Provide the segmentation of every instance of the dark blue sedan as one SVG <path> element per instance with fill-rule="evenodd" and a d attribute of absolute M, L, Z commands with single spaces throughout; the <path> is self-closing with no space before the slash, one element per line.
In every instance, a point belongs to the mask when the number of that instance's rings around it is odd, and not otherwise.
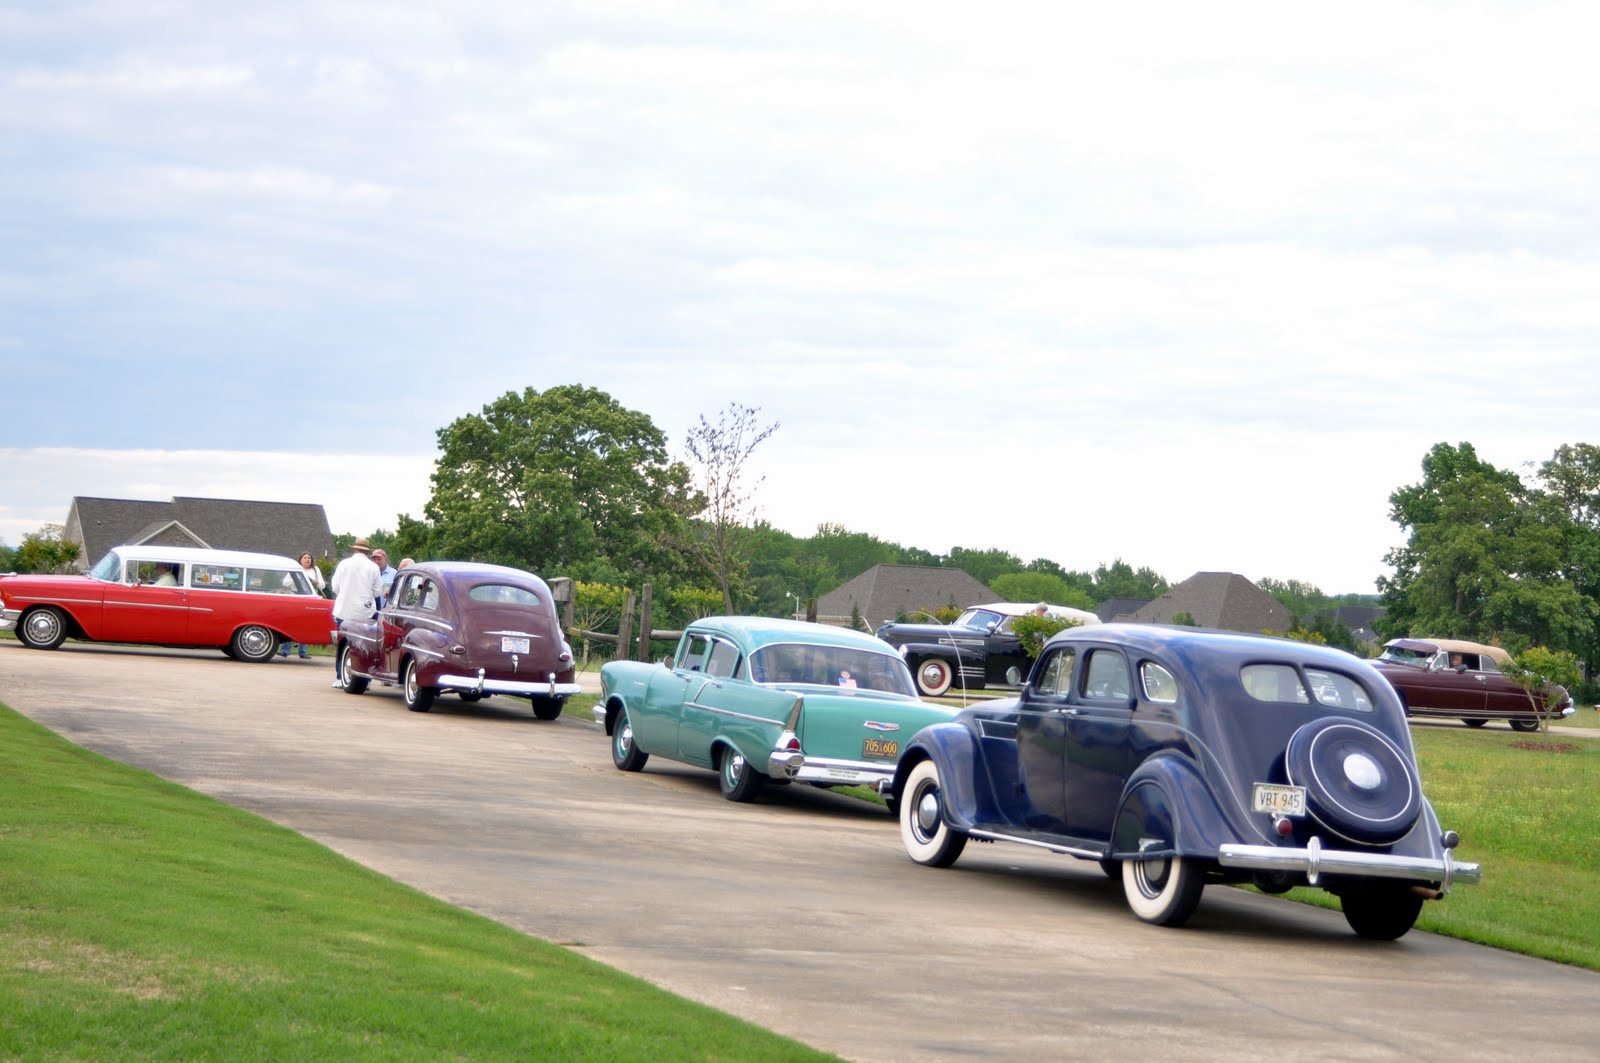
<path fill-rule="evenodd" d="M 1185 628 L 1114 624 L 1065 630 L 1047 643 L 1019 696 L 963 711 L 951 722 L 929 726 L 912 738 L 893 779 L 903 842 L 912 860 L 931 867 L 949 866 L 970 838 L 1016 842 L 1099 862 L 1109 875 L 1120 876 L 1130 908 L 1144 922 L 1179 927 L 1193 914 L 1205 884 L 1249 882 L 1274 894 L 1302 884 L 1337 894 L 1350 927 L 1362 937 L 1394 940 L 1411 929 L 1425 899 L 1440 899 L 1457 882 L 1477 882 L 1480 868 L 1452 860 L 1458 836 L 1441 828 L 1422 791 L 1406 721 L 1394 690 L 1373 667 L 1342 651 L 1274 638 Z"/>

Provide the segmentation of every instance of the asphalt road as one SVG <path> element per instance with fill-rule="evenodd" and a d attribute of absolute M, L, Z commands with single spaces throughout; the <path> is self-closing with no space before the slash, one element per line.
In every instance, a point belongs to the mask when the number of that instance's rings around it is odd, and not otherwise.
<path fill-rule="evenodd" d="M 470 707 L 445 697 L 430 715 L 408 713 L 392 687 L 353 697 L 332 688 L 329 660 L 239 664 L 216 653 L 75 645 L 43 653 L 0 640 L 0 699 L 79 744 L 260 814 L 410 885 L 808 1043 L 856 1060 L 1077 1058 L 1594 1061 L 1600 1044 L 1600 975 L 1414 931 L 1394 944 L 1355 939 L 1339 914 L 1225 888 L 1210 888 L 1187 929 L 1167 930 L 1139 924 L 1095 865 L 1009 846 L 972 844 L 954 869 L 921 869 L 904 856 L 893 821 L 874 806 L 804 786 L 783 787 L 752 807 L 722 801 L 713 775 L 652 760 L 641 775 L 616 772 L 598 726 L 572 718 L 539 723 L 518 703 L 496 699 Z"/>

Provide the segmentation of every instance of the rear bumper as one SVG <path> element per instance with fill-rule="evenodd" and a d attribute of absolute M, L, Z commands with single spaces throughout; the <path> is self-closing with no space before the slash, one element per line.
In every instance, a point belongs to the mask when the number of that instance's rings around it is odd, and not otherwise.
<path fill-rule="evenodd" d="M 1448 892 L 1454 882 L 1477 883 L 1482 876 L 1478 863 L 1456 863 L 1447 848 L 1440 859 L 1322 848 L 1320 838 L 1313 837 L 1305 848 L 1239 844 L 1222 845 L 1218 860 L 1223 866 L 1255 870 L 1303 872 L 1311 885 L 1317 885 L 1321 875 L 1351 876 L 1419 880 L 1437 883 L 1442 892 Z"/>
<path fill-rule="evenodd" d="M 0 630 L 13 630 L 21 614 L 21 610 L 6 609 L 0 612 Z"/>
<path fill-rule="evenodd" d="M 807 757 L 792 777 L 798 781 L 842 785 L 865 785 L 881 789 L 893 780 L 895 764 L 825 758 Z"/>
<path fill-rule="evenodd" d="M 475 676 L 454 675 L 448 674 L 439 676 L 433 683 L 441 689 L 459 690 L 481 694 L 503 694 L 528 697 L 538 696 L 553 697 L 564 697 L 581 693 L 581 686 L 576 683 L 558 683 L 553 678 L 541 681 L 488 679 L 482 670 Z"/>

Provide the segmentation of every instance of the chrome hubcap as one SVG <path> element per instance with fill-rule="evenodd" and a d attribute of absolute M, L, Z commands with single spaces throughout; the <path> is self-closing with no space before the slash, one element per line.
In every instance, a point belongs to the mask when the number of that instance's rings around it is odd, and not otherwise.
<path fill-rule="evenodd" d="M 915 806 L 916 824 L 921 834 L 929 836 L 936 831 L 940 821 L 940 802 L 938 792 L 930 788 L 922 793 Z"/>
<path fill-rule="evenodd" d="M 632 734 L 631 727 L 625 722 L 622 727 L 617 730 L 617 747 L 620 752 L 625 754 L 631 749 L 632 741 Z"/>

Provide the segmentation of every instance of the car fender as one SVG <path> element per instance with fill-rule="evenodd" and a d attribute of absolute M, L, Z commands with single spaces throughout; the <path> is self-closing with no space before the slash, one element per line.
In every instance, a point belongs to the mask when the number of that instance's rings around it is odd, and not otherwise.
<path fill-rule="evenodd" d="M 1240 840 L 1193 761 L 1179 753 L 1153 756 L 1138 767 L 1125 786 L 1112 832 L 1113 857 L 1122 859 L 1148 850 L 1153 855 L 1174 855 L 1186 857 L 1215 857 L 1223 844 Z"/>
<path fill-rule="evenodd" d="M 899 647 L 903 657 L 908 663 L 932 658 L 945 661 L 958 668 L 963 658 L 970 655 L 948 644 L 924 642 L 910 642 Z"/>
<path fill-rule="evenodd" d="M 936 764 L 944 797 L 942 805 L 947 823 L 957 830 L 970 830 L 977 821 L 978 802 L 975 783 L 978 755 L 977 745 L 971 732 L 958 721 L 930 725 L 917 733 L 904 751 L 896 768 L 892 789 L 897 798 L 902 794 L 907 775 L 922 761 L 931 760 Z"/>

